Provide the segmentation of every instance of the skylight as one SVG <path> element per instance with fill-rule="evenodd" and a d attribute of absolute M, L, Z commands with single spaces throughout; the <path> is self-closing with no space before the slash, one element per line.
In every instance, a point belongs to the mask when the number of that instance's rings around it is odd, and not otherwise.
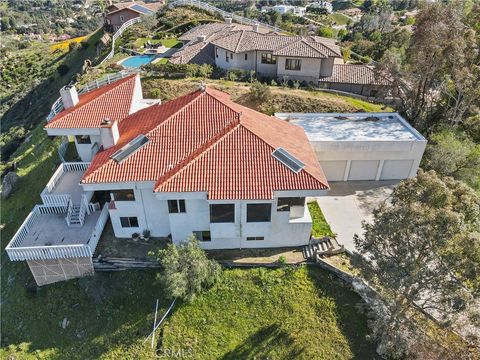
<path fill-rule="evenodd" d="M 149 140 L 145 135 L 141 134 L 142 135 L 139 135 L 112 155 L 111 158 L 118 163 L 120 163 L 126 159 L 136 151 L 146 144 Z"/>
<path fill-rule="evenodd" d="M 298 173 L 305 165 L 300 161 L 284 149 L 282 148 L 277 148 L 272 154 L 273 158 L 274 157 L 281 162 L 291 170 L 296 173 Z"/>

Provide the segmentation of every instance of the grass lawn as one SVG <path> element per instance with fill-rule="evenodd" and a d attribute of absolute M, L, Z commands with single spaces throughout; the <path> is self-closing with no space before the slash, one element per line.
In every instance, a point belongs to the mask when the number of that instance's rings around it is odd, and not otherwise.
<path fill-rule="evenodd" d="M 149 41 L 153 44 L 157 44 L 160 43 L 164 46 L 168 48 L 181 47 L 183 43 L 175 38 L 163 39 L 155 39 L 144 37 L 143 38 L 139 38 L 135 40 L 134 45 L 135 48 L 139 48 L 145 45 L 146 42 Z"/>
<path fill-rule="evenodd" d="M 196 359 L 368 359 L 375 358 L 374 346 L 364 338 L 367 333 L 366 316 L 359 310 L 360 298 L 347 287 L 319 268 L 312 266 L 296 268 L 268 269 L 260 268 L 247 270 L 237 269 L 224 271 L 219 283 L 207 293 L 200 296 L 191 303 L 182 305 L 166 323 L 163 336 L 163 348 L 190 351 Z"/>
<path fill-rule="evenodd" d="M 317 202 L 316 201 L 308 203 L 308 207 L 312 218 L 312 236 L 317 237 L 329 236 L 333 237 L 334 235 L 329 225 L 326 221 L 322 212 Z"/>

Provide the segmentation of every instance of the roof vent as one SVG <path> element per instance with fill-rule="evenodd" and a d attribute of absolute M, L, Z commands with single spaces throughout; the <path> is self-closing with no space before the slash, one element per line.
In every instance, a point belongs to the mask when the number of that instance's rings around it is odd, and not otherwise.
<path fill-rule="evenodd" d="M 197 41 L 200 42 L 205 42 L 206 40 L 206 35 L 200 34 L 202 35 L 198 35 L 197 37 Z"/>
<path fill-rule="evenodd" d="M 274 157 L 281 162 L 291 170 L 296 173 L 300 172 L 304 167 L 305 165 L 300 161 L 284 149 L 282 148 L 277 148 L 272 154 L 273 158 Z"/>
<path fill-rule="evenodd" d="M 149 142 L 149 140 L 145 135 L 141 134 L 142 135 L 139 135 L 112 155 L 111 158 L 112 159 L 118 163 L 120 163 L 126 159 L 130 156 L 144 145 Z"/>
<path fill-rule="evenodd" d="M 373 116 L 368 116 L 370 117 L 366 117 L 364 120 L 364 121 L 375 122 L 379 121 L 380 119 L 379 117 Z"/>
<path fill-rule="evenodd" d="M 111 121 L 109 118 L 106 118 L 102 120 L 100 125 L 105 126 L 111 125 L 112 122 Z"/>
<path fill-rule="evenodd" d="M 226 19 L 225 17 L 225 23 L 228 24 L 232 24 L 232 18 L 227 17 Z"/>
<path fill-rule="evenodd" d="M 340 120 L 349 120 L 349 118 L 345 116 L 335 116 L 335 119 Z"/>
<path fill-rule="evenodd" d="M 200 82 L 198 89 L 203 92 L 204 91 L 206 90 L 206 86 L 204 81 Z"/>

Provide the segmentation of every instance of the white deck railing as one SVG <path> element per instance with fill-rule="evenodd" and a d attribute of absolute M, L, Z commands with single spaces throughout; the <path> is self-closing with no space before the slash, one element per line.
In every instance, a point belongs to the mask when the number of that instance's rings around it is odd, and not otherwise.
<path fill-rule="evenodd" d="M 115 40 L 122 35 L 125 30 L 129 27 L 134 24 L 142 21 L 142 17 L 141 16 L 136 18 L 131 19 L 124 23 L 122 25 L 115 33 L 112 37 L 112 48 L 105 58 L 101 61 L 99 65 L 103 63 L 107 60 L 113 57 L 115 49 Z"/>
<path fill-rule="evenodd" d="M 61 245 L 43 246 L 22 246 L 22 243 L 28 234 L 38 221 L 41 214 L 61 214 L 66 212 L 65 207 L 56 207 L 52 206 L 36 205 L 30 213 L 17 231 L 14 236 L 5 249 L 10 260 L 12 261 L 35 260 L 43 260 L 64 258 L 87 257 L 92 257 L 109 216 L 108 203 L 103 207 L 90 238 L 86 244 Z"/>
<path fill-rule="evenodd" d="M 231 18 L 235 21 L 241 24 L 254 25 L 259 25 L 266 28 L 279 33 L 281 29 L 271 25 L 259 22 L 259 21 L 243 17 L 223 10 L 206 3 L 200 1 L 194 0 L 178 0 L 167 4 L 170 6 L 179 6 L 188 5 L 193 6 L 209 11 L 220 14 L 224 18 Z"/>
<path fill-rule="evenodd" d="M 52 194 L 53 191 L 61 180 L 61 178 L 66 172 L 75 171 L 86 171 L 91 163 L 87 162 L 71 162 L 67 163 L 61 163 L 60 165 L 52 176 L 40 195 L 45 206 L 68 206 L 68 203 L 71 198 L 71 194 Z"/>
<path fill-rule="evenodd" d="M 92 256 L 95 252 L 98 243 L 109 216 L 108 207 L 108 203 L 105 203 L 103 207 L 100 215 L 97 221 L 96 225 L 92 234 L 88 242 L 89 247 L 90 246 Z"/>

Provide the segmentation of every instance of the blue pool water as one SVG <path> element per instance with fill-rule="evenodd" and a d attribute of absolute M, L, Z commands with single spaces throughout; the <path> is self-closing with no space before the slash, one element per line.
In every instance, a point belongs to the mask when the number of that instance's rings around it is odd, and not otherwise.
<path fill-rule="evenodd" d="M 138 68 L 143 65 L 147 64 L 154 60 L 154 58 L 157 56 L 153 55 L 138 55 L 128 58 L 121 63 L 122 66 L 132 68 Z"/>

